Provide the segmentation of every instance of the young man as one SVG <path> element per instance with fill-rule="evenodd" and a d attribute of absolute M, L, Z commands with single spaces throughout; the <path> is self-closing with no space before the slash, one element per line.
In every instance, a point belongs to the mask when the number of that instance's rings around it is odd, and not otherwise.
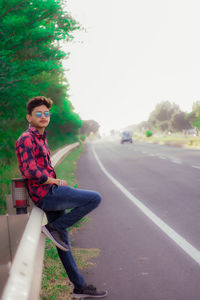
<path fill-rule="evenodd" d="M 29 123 L 29 127 L 19 138 L 16 143 L 16 152 L 19 165 L 19 169 L 23 177 L 27 179 L 29 194 L 34 203 L 47 214 L 48 224 L 42 228 L 42 232 L 52 240 L 57 247 L 58 253 L 69 278 L 74 285 L 74 291 L 73 296 L 78 299 L 85 297 L 99 298 L 107 296 L 107 292 L 103 291 L 98 291 L 93 285 L 87 285 L 83 277 L 80 273 L 73 257 L 70 247 L 68 235 L 66 228 L 70 227 L 84 216 L 97 207 L 101 201 L 101 196 L 97 192 L 85 190 L 75 189 L 68 186 L 66 181 L 61 179 L 56 178 L 54 169 L 51 164 L 50 153 L 47 142 L 45 129 L 48 125 L 50 121 L 50 109 L 53 102 L 51 99 L 42 96 L 38 96 L 31 99 L 27 102 L 27 119 Z M 70 207 L 71 211 L 67 213 L 66 212 Z"/>

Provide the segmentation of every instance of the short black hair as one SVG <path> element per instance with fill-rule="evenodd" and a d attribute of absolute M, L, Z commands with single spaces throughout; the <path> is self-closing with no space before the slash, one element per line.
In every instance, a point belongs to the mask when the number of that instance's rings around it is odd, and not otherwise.
<path fill-rule="evenodd" d="M 35 107 L 39 106 L 44 105 L 49 109 L 52 107 L 53 101 L 51 99 L 44 96 L 38 96 L 34 97 L 30 99 L 29 100 L 26 105 L 27 112 L 30 116 L 32 112 Z"/>

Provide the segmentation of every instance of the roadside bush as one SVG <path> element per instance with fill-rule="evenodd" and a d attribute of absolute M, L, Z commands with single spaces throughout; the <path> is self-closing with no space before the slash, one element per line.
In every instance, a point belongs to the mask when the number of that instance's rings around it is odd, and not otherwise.
<path fill-rule="evenodd" d="M 153 135 L 151 131 L 149 129 L 147 132 L 146 130 L 145 136 L 147 137 L 151 137 Z"/>
<path fill-rule="evenodd" d="M 85 134 L 81 134 L 80 136 L 80 140 L 83 141 L 85 140 L 86 136 Z"/>

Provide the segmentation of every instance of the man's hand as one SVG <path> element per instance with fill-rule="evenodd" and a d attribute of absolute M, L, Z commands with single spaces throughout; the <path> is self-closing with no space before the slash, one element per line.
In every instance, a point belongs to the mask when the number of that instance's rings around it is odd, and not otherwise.
<path fill-rule="evenodd" d="M 66 186 L 67 184 L 67 182 L 65 180 L 57 179 L 58 183 L 57 185 L 62 186 Z"/>
<path fill-rule="evenodd" d="M 67 182 L 65 180 L 59 179 L 48 177 L 48 180 L 43 184 L 55 184 L 59 186 L 66 186 L 67 184 Z"/>

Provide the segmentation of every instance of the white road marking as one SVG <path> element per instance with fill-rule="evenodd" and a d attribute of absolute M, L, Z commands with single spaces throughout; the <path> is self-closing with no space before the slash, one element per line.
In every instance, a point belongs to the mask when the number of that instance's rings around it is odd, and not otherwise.
<path fill-rule="evenodd" d="M 194 165 L 192 165 L 193 168 L 200 169 L 200 166 Z"/>
<path fill-rule="evenodd" d="M 163 155 L 160 153 L 156 153 L 155 155 L 159 157 L 159 156 Z"/>
<path fill-rule="evenodd" d="M 194 260 L 199 264 L 200 264 L 200 251 L 193 246 L 188 242 L 180 235 L 156 215 L 146 206 L 129 192 L 126 188 L 109 173 L 105 168 L 101 162 L 93 146 L 93 153 L 101 169 L 108 178 L 120 189 L 122 193 L 134 203 L 151 221 L 155 224 L 169 237 L 181 248 Z"/>
<path fill-rule="evenodd" d="M 171 160 L 171 162 L 178 164 L 182 164 L 183 163 L 179 160 Z"/>

